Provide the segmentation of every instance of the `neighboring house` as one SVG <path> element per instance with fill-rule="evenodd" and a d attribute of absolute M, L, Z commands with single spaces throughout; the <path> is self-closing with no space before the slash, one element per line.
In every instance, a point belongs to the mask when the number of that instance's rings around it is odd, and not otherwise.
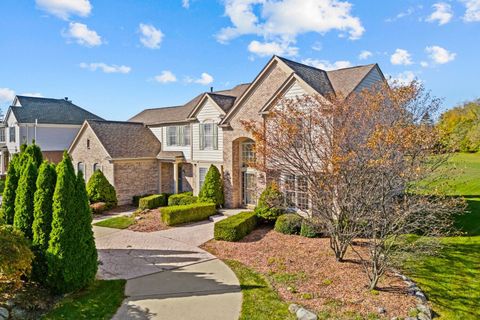
<path fill-rule="evenodd" d="M 139 184 L 137 190 L 130 189 L 125 195 L 116 184 L 123 174 L 113 170 L 113 176 L 106 176 L 115 186 L 122 203 L 126 203 L 131 196 L 149 193 L 153 191 L 173 193 L 188 191 L 198 194 L 208 169 L 212 164 L 218 167 L 223 177 L 226 207 L 242 207 L 255 205 L 260 192 L 265 188 L 266 181 L 271 179 L 248 165 L 255 156 L 254 151 L 255 142 L 242 125 L 242 120 L 252 120 L 262 122 L 272 106 L 276 105 L 278 99 L 313 94 L 328 95 L 332 94 L 346 98 L 352 93 L 386 80 L 377 64 L 373 64 L 331 71 L 326 71 L 275 56 L 274 56 L 255 79 L 252 83 L 239 85 L 230 90 L 203 93 L 184 105 L 173 107 L 147 109 L 132 117 L 129 121 L 142 123 L 154 134 L 161 146 L 155 158 L 158 164 L 157 169 L 153 169 L 139 166 L 135 169 L 138 177 L 150 176 L 157 179 L 157 186 L 155 190 L 150 182 L 143 187 Z M 308 200 L 301 190 L 302 177 L 286 176 L 281 178 L 282 187 L 289 199 L 297 208 L 304 209 L 308 208 Z M 75 163 L 91 161 L 78 156 L 77 144 L 73 144 L 69 149 Z M 121 148 L 120 139 L 113 139 L 108 142 L 115 148 Z M 85 139 L 81 130 L 75 141 Z M 143 126 L 136 126 L 137 130 L 144 131 Z"/>
<path fill-rule="evenodd" d="M 92 113 L 87 111 L 72 103 L 68 98 L 60 99 L 20 96 L 16 96 L 13 101 L 7 112 L 0 130 L 0 174 L 5 174 L 8 163 L 14 153 L 19 153 L 21 144 L 28 144 L 35 140 L 35 143 L 41 147 L 44 157 L 54 162 L 61 160 L 63 151 L 69 147 L 83 123 L 87 119 L 102 119 Z"/>

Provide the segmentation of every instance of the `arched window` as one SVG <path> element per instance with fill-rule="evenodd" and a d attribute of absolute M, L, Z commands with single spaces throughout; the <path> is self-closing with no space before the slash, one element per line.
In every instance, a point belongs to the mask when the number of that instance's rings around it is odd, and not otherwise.
<path fill-rule="evenodd" d="M 102 171 L 102 168 L 100 164 L 98 163 L 94 163 L 93 166 L 93 171 L 96 172 L 94 171 L 98 170 Z"/>
<path fill-rule="evenodd" d="M 79 172 L 83 172 L 81 173 L 85 174 L 85 166 L 83 162 L 78 162 L 77 167 L 77 171 Z"/>

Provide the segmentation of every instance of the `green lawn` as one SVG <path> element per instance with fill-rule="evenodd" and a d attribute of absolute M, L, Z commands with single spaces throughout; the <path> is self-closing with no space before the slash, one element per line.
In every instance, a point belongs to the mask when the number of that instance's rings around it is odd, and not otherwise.
<path fill-rule="evenodd" d="M 255 272 L 239 262 L 231 260 L 225 260 L 224 262 L 233 270 L 240 282 L 243 296 L 242 310 L 239 320 L 280 320 L 297 319 L 294 315 L 290 314 L 288 310 L 288 304 L 280 299 L 280 298 L 270 285 L 265 277 L 259 273 Z"/>
<path fill-rule="evenodd" d="M 97 280 L 89 287 L 62 299 L 55 307 L 55 308 L 42 318 L 45 320 L 68 319 L 111 319 L 121 304 L 124 298 L 124 292 L 125 280 Z"/>
<path fill-rule="evenodd" d="M 442 240 L 444 247 L 439 255 L 409 262 L 404 270 L 420 285 L 432 303 L 434 311 L 443 319 L 480 319 L 480 154 L 457 154 L 448 161 L 447 167 L 456 169 L 449 174 L 447 184 L 439 183 L 449 195 L 466 197 L 468 205 L 468 212 L 457 219 L 457 226 L 467 235 L 463 237 L 450 237 Z"/>
<path fill-rule="evenodd" d="M 132 216 L 120 216 L 101 221 L 94 224 L 96 226 L 113 228 L 120 229 L 125 229 L 129 227 L 131 225 L 135 223 L 135 218 Z"/>

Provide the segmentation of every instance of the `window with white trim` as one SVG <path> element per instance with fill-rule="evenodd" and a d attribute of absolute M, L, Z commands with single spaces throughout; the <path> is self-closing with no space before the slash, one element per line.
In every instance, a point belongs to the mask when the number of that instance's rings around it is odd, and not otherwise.
<path fill-rule="evenodd" d="M 85 174 L 85 164 L 82 162 L 78 162 L 77 167 L 77 172 L 82 172 L 84 176 Z"/>
<path fill-rule="evenodd" d="M 93 171 L 94 173 L 97 169 L 98 170 L 102 171 L 101 165 L 98 163 L 94 163 L 93 166 Z"/>
<path fill-rule="evenodd" d="M 15 142 L 16 140 L 16 136 L 15 127 L 9 127 L 9 142 Z"/>
<path fill-rule="evenodd" d="M 242 162 L 242 167 L 251 167 L 255 160 L 255 143 L 252 141 L 247 141 L 249 142 L 244 142 L 241 144 L 242 148 L 241 150 Z"/>
<path fill-rule="evenodd" d="M 199 137 L 200 141 L 200 148 L 201 150 L 210 149 L 217 150 L 218 148 L 218 127 L 216 123 L 202 123 L 199 125 L 200 133 Z"/>
<path fill-rule="evenodd" d="M 0 142 L 5 142 L 5 130 L 6 132 L 5 128 L 0 128 Z"/>
<path fill-rule="evenodd" d="M 308 210 L 309 206 L 308 192 L 308 182 L 306 177 L 299 175 L 283 175 L 283 188 L 286 202 L 289 207 L 296 208 L 303 210 Z"/>
<path fill-rule="evenodd" d="M 201 189 L 205 180 L 205 177 L 208 171 L 208 168 L 204 167 L 200 167 L 199 170 L 199 188 Z"/>
<path fill-rule="evenodd" d="M 170 146 L 189 146 L 190 144 L 190 125 L 185 125 L 181 126 L 171 126 L 167 127 L 167 145 Z"/>

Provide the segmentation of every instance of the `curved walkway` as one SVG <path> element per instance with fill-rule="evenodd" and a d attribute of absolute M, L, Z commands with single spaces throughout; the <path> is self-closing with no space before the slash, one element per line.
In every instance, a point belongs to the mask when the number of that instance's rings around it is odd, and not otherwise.
<path fill-rule="evenodd" d="M 127 297 L 113 319 L 186 319 L 199 320 L 216 319 L 237 320 L 241 311 L 242 296 L 238 280 L 233 272 L 221 261 L 214 256 L 197 247 L 213 237 L 213 221 L 192 224 L 156 232 L 144 233 L 93 226 L 100 262 L 98 277 L 104 279 L 127 279 L 125 293 Z"/>

